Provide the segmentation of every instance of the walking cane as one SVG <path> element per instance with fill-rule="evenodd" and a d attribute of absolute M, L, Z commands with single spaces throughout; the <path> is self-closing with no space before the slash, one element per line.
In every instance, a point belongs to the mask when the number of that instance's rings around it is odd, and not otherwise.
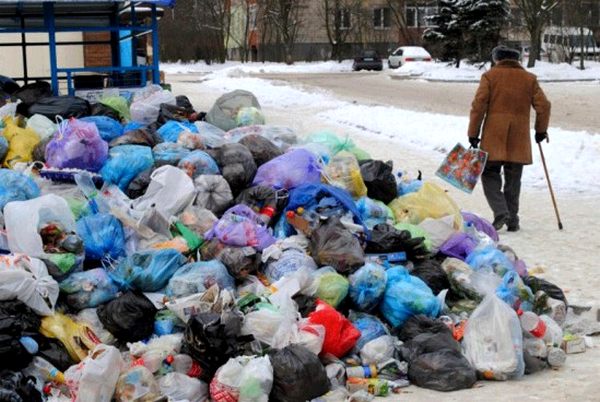
<path fill-rule="evenodd" d="M 559 230 L 563 230 L 563 225 L 561 221 L 556 200 L 555 197 L 550 179 L 541 143 L 538 143 L 539 148 L 542 162 L 549 189 L 554 209 L 558 223 Z"/>

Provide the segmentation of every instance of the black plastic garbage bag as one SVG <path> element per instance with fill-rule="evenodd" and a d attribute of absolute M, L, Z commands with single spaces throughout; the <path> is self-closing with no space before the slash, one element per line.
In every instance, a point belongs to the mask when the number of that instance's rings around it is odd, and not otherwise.
<path fill-rule="evenodd" d="M 358 239 L 340 222 L 339 218 L 335 217 L 329 219 L 319 227 L 313 231 L 310 241 L 310 249 L 312 257 L 319 266 L 330 266 L 336 269 L 339 273 L 346 274 L 350 274 L 365 264 L 365 257 L 364 252 Z"/>
<path fill-rule="evenodd" d="M 226 144 L 217 150 L 215 158 L 224 178 L 229 184 L 233 195 L 236 196 L 250 185 L 256 173 L 257 169 L 253 156 L 246 146 L 236 143 Z"/>
<path fill-rule="evenodd" d="M 41 335 L 36 338 L 37 343 L 38 341 L 39 349 L 37 355 L 38 356 L 46 360 L 55 366 L 59 371 L 65 371 L 73 365 L 77 364 L 77 362 L 73 360 L 61 342 L 54 339 L 47 338 Z"/>
<path fill-rule="evenodd" d="M 367 240 L 366 253 L 387 253 L 403 251 L 407 253 L 407 258 L 410 260 L 423 259 L 428 253 L 424 241 L 426 240 L 422 237 L 412 238 L 409 231 L 401 231 L 388 224 L 376 224 L 370 234 L 372 236 Z"/>
<path fill-rule="evenodd" d="M 36 82 L 25 85 L 14 92 L 13 91 L 13 96 L 17 99 L 21 100 L 24 107 L 28 107 L 42 99 L 52 96 L 52 91 L 51 86 L 48 82 L 42 81 L 36 81 Z"/>
<path fill-rule="evenodd" d="M 476 371 L 472 368 L 467 360 L 460 351 L 448 349 L 440 349 L 442 350 L 422 354 L 409 362 L 408 376 L 411 383 L 420 387 L 431 389 L 438 391 L 447 392 L 463 389 L 471 388 L 477 380 Z"/>
<path fill-rule="evenodd" d="M 161 126 L 171 120 L 182 122 L 189 122 L 191 115 L 194 113 L 193 108 L 191 110 L 187 108 L 176 105 L 166 104 L 161 104 L 157 121 L 158 125 Z"/>
<path fill-rule="evenodd" d="M 12 78 L 1 75 L 0 76 L 0 91 L 2 91 L 10 95 L 19 90 L 20 88 L 19 84 L 12 79 Z"/>
<path fill-rule="evenodd" d="M 109 143 L 110 148 L 122 145 L 141 145 L 146 146 L 153 147 L 157 145 L 163 141 L 158 134 L 150 130 L 141 128 L 142 129 L 137 129 L 126 132 L 125 134 L 114 139 Z"/>
<path fill-rule="evenodd" d="M 381 201 L 386 204 L 390 203 L 394 199 L 398 196 L 396 179 L 393 173 L 393 165 L 392 161 L 385 162 L 380 160 L 371 160 L 361 163 L 360 168 L 362 177 L 368 191 L 367 193 L 367 197 Z"/>
<path fill-rule="evenodd" d="M 53 138 L 53 136 L 50 136 L 41 141 L 35 146 L 33 151 L 32 153 L 32 157 L 34 161 L 45 162 L 45 151 L 48 144 Z"/>
<path fill-rule="evenodd" d="M 253 135 L 248 135 L 239 140 L 239 143 L 247 147 L 253 156 L 255 162 L 258 167 L 271 160 L 283 154 L 282 150 L 266 138 L 259 135 L 251 134 Z"/>
<path fill-rule="evenodd" d="M 460 344 L 453 337 L 449 332 L 423 333 L 413 338 L 402 347 L 402 353 L 404 358 L 409 364 L 408 376 L 411 383 L 421 387 L 447 392 L 472 387 L 477 379 L 476 372 L 462 354 Z"/>
<path fill-rule="evenodd" d="M 154 170 L 153 166 L 152 168 L 143 171 L 134 178 L 130 183 L 126 191 L 126 195 L 131 199 L 136 199 L 143 195 L 146 191 L 151 181 L 151 175 Z"/>
<path fill-rule="evenodd" d="M 544 279 L 538 277 L 532 276 L 527 277 L 523 278 L 524 284 L 529 287 L 534 294 L 539 291 L 542 291 L 547 294 L 550 298 L 562 301 L 568 306 L 568 302 L 564 293 L 558 286 Z"/>
<path fill-rule="evenodd" d="M 452 335 L 451 331 L 444 323 L 421 314 L 408 318 L 405 322 L 396 332 L 397 337 L 404 342 L 411 340 L 420 334 L 429 333 L 433 334 L 438 333 L 445 333 L 449 335 Z"/>
<path fill-rule="evenodd" d="M 237 279 L 243 279 L 257 270 L 260 264 L 261 256 L 253 247 L 237 247 L 225 245 L 216 239 L 213 239 L 203 244 L 201 250 L 202 260 L 209 260 L 216 259 L 223 263 L 227 268 L 230 275 Z"/>
<path fill-rule="evenodd" d="M 269 357 L 272 365 L 274 378 L 273 385 L 269 400 L 279 402 L 303 402 L 311 400 L 325 394 L 329 391 L 330 385 L 326 370 L 317 356 L 303 346 L 299 345 L 291 345 L 279 350 L 274 350 L 269 353 Z"/>
<path fill-rule="evenodd" d="M 287 202 L 288 195 L 286 190 L 276 190 L 267 186 L 253 186 L 242 191 L 237 197 L 235 201 L 236 204 L 243 204 L 248 206 L 258 213 L 265 215 L 269 218 L 272 218 L 280 214 Z"/>
<path fill-rule="evenodd" d="M 307 318 L 309 314 L 315 310 L 317 306 L 317 302 L 318 298 L 314 296 L 309 296 L 303 295 L 299 293 L 293 297 L 294 302 L 297 304 L 299 312 L 303 318 Z"/>
<path fill-rule="evenodd" d="M 54 121 L 56 116 L 60 116 L 65 119 L 72 117 L 78 118 L 90 115 L 90 105 L 87 100 L 73 96 L 54 96 L 41 99 L 29 107 L 28 112 L 28 116 L 36 114 L 40 114 Z"/>
<path fill-rule="evenodd" d="M 121 121 L 119 112 L 107 105 L 100 103 L 95 103 L 90 105 L 90 116 L 102 116 L 109 117 L 119 122 Z"/>
<path fill-rule="evenodd" d="M 411 275 L 418 277 L 426 283 L 431 289 L 435 295 L 439 294 L 443 290 L 450 289 L 450 285 L 448 277 L 446 273 L 439 262 L 433 259 L 426 259 L 421 261 L 417 261 L 413 270 L 409 271 Z"/>
<path fill-rule="evenodd" d="M 25 377 L 22 373 L 7 371 L 9 370 L 0 372 L 0 402 L 41 402 L 44 400 L 40 392 L 36 387 L 36 380 L 30 377 Z"/>
<path fill-rule="evenodd" d="M 0 365 L 2 368 L 19 370 L 27 366 L 32 359 L 32 356 L 20 342 L 20 338 L 26 336 L 32 337 L 37 335 L 41 321 L 38 315 L 34 312 L 26 305 L 18 300 L 0 301 Z"/>
<path fill-rule="evenodd" d="M 209 382 L 214 375 L 217 369 L 227 362 L 230 357 L 238 356 L 245 353 L 248 343 L 253 341 L 253 337 L 240 335 L 243 317 L 238 311 L 225 311 L 220 314 L 212 312 L 200 313 L 191 317 L 187 324 L 184 334 L 184 351 L 199 363 L 202 369 L 201 379 Z"/>
<path fill-rule="evenodd" d="M 98 317 L 105 328 L 118 339 L 125 342 L 135 342 L 147 338 L 153 333 L 154 327 L 154 320 L 157 310 L 151 301 L 140 292 L 130 291 L 104 305 L 98 306 L 97 311 Z"/>
<path fill-rule="evenodd" d="M 176 104 L 177 106 L 185 109 L 189 113 L 195 113 L 195 110 L 191 102 L 187 96 L 183 95 L 179 95 L 177 96 L 176 97 Z"/>

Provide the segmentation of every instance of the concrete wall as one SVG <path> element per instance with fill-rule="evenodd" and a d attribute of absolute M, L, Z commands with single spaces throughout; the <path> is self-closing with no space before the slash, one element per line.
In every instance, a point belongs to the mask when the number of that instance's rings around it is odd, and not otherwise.
<path fill-rule="evenodd" d="M 23 75 L 22 51 L 21 47 L 0 47 L 0 75 L 15 77 Z M 49 76 L 50 72 L 49 51 L 47 46 L 35 46 L 27 48 L 27 54 L 28 72 L 29 76 Z M 84 65 L 84 53 L 83 46 L 79 45 L 77 46 L 58 46 L 57 51 L 57 59 L 59 67 L 80 67 Z M 57 41 L 81 41 L 82 37 L 82 33 L 59 33 L 57 36 Z M 0 43 L 21 43 L 21 38 L 20 34 L 2 34 L 0 37 Z M 49 37 L 45 34 L 26 34 L 26 40 L 29 42 L 47 42 Z"/>

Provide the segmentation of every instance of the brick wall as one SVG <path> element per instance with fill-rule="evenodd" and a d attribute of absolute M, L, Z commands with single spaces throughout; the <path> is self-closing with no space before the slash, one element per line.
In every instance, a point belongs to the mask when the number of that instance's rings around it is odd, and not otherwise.
<path fill-rule="evenodd" d="M 110 45 L 106 44 L 107 45 L 84 45 L 84 59 L 85 67 L 90 67 L 111 66 L 111 52 Z M 110 41 L 110 32 L 89 32 L 84 34 L 84 41 Z"/>

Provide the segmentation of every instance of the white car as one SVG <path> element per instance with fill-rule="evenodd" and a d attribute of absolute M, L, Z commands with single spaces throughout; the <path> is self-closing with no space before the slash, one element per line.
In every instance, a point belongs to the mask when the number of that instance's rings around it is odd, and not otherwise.
<path fill-rule="evenodd" d="M 403 46 L 396 49 L 388 58 L 388 64 L 390 68 L 398 68 L 407 62 L 413 62 L 417 61 L 422 62 L 431 62 L 432 58 L 430 54 L 422 47 L 410 46 Z"/>

